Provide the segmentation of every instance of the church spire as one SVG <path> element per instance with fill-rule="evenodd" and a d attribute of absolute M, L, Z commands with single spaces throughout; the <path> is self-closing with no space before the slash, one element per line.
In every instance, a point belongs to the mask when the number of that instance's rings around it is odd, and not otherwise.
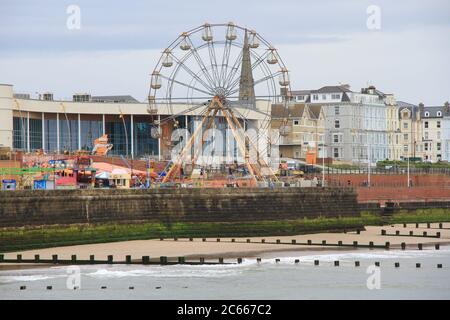
<path fill-rule="evenodd" d="M 250 102 L 254 102 L 255 98 L 254 85 L 254 81 L 252 71 L 251 59 L 250 54 L 250 48 L 248 42 L 248 35 L 246 30 L 245 32 L 242 60 L 241 69 L 241 73 L 239 87 L 239 100 L 249 101 Z"/>

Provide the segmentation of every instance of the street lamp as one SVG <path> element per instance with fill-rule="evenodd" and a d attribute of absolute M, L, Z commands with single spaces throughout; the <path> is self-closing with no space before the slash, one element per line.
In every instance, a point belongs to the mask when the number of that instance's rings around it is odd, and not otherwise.
<path fill-rule="evenodd" d="M 122 120 L 125 132 L 126 146 L 126 155 L 128 159 L 128 137 L 126 124 L 123 113 L 122 112 L 120 108 L 119 109 L 119 114 L 120 112 L 119 118 L 123 119 Z"/>
<path fill-rule="evenodd" d="M 324 167 L 325 163 L 324 159 L 325 157 L 325 151 L 324 153 L 325 148 L 327 145 L 323 143 L 319 144 L 320 148 L 321 146 L 322 156 L 322 187 L 326 186 L 325 185 L 325 169 Z"/>

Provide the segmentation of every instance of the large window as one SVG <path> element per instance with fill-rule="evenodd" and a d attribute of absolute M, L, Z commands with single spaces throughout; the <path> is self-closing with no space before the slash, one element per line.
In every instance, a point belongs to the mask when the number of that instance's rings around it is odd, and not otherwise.
<path fill-rule="evenodd" d="M 336 106 L 334 107 L 335 115 L 339 115 L 340 113 L 340 107 L 338 106 Z"/>
<path fill-rule="evenodd" d="M 59 114 L 59 121 L 60 143 L 60 152 L 69 151 L 73 151 L 78 150 L 78 115 L 70 114 Z"/>
<path fill-rule="evenodd" d="M 333 142 L 335 143 L 339 143 L 339 135 L 335 134 L 333 136 Z"/>
<path fill-rule="evenodd" d="M 334 158 L 339 158 L 339 148 L 333 148 L 333 154 Z"/>
<path fill-rule="evenodd" d="M 108 134 L 109 141 L 114 145 L 110 153 L 116 155 L 131 155 L 131 133 L 130 118 L 128 115 L 124 115 L 124 120 L 117 115 L 109 115 L 105 117 L 105 126 L 106 134 Z M 124 130 L 126 126 L 126 131 Z"/>
<path fill-rule="evenodd" d="M 26 139 L 27 135 L 27 118 L 25 117 L 13 117 L 13 148 L 17 149 L 21 149 L 25 150 L 27 147 Z"/>
<path fill-rule="evenodd" d="M 94 115 L 80 115 L 80 143 L 81 141 L 80 149 L 85 150 L 92 151 L 94 144 L 94 140 L 98 138 L 103 135 L 103 125 L 102 116 Z"/>
<path fill-rule="evenodd" d="M 46 152 L 55 153 L 57 150 L 57 119 L 56 114 L 51 114 L 45 113 L 44 116 L 44 149 Z"/>
<path fill-rule="evenodd" d="M 134 152 L 136 157 L 151 156 L 158 156 L 158 139 L 152 138 L 151 133 L 151 125 L 149 121 L 148 117 L 140 116 L 135 116 L 133 120 L 134 120 L 134 142 Z M 178 124 L 184 127 L 184 123 Z"/>
<path fill-rule="evenodd" d="M 29 123 L 30 129 L 30 149 L 31 151 L 43 148 L 42 143 L 42 121 L 40 113 L 39 115 L 30 115 Z"/>

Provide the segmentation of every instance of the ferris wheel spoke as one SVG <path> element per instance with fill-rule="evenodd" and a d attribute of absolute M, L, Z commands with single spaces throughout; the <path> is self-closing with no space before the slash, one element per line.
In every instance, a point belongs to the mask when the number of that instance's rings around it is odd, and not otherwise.
<path fill-rule="evenodd" d="M 212 92 L 208 92 L 185 83 L 174 79 L 172 79 L 161 74 L 160 75 L 161 77 L 169 82 L 173 84 L 173 83 L 177 83 L 178 84 L 199 92 L 203 93 L 207 95 L 213 95 L 213 93 Z"/>
<path fill-rule="evenodd" d="M 213 88 L 209 85 L 193 71 L 188 67 L 172 53 L 171 54 L 171 55 L 178 64 L 188 73 L 200 83 L 206 89 L 212 92 L 213 92 Z"/>
<path fill-rule="evenodd" d="M 224 88 L 227 90 L 231 89 L 230 88 L 230 84 L 233 80 L 239 69 L 240 63 L 242 60 L 243 52 L 241 51 L 239 55 L 237 57 L 226 80 Z"/>
<path fill-rule="evenodd" d="M 217 61 L 214 47 L 214 43 L 213 41 L 209 41 L 208 43 L 209 55 L 211 64 L 211 68 L 213 76 L 215 81 L 215 85 L 216 87 L 220 86 L 220 81 L 219 77 Z"/>
<path fill-rule="evenodd" d="M 198 52 L 189 36 L 187 36 L 186 39 L 188 39 L 189 42 L 191 47 L 191 51 L 201 70 L 205 77 L 210 83 L 212 85 L 214 85 L 214 81 L 213 79 L 209 73 L 206 66 Z"/>
<path fill-rule="evenodd" d="M 224 50 L 222 58 L 221 73 L 221 81 L 220 85 L 223 87 L 225 87 L 226 78 L 227 74 L 227 68 L 229 61 L 230 53 L 232 45 L 232 40 L 226 40 L 224 47 Z"/>
<path fill-rule="evenodd" d="M 267 58 L 269 54 L 269 49 L 267 52 L 262 55 L 258 57 L 258 59 L 253 63 L 251 67 L 253 71 L 258 65 L 259 65 Z"/>
<path fill-rule="evenodd" d="M 163 119 L 159 122 L 159 125 L 163 124 L 178 117 L 182 115 L 186 115 L 186 113 L 189 113 L 194 112 L 194 111 L 203 107 L 207 107 L 208 106 L 203 103 L 202 104 L 198 104 L 191 107 L 180 112 L 176 114 L 174 114 Z M 202 112 L 199 114 L 203 114 L 203 109 Z M 206 108 L 205 109 L 206 111 Z"/>
<path fill-rule="evenodd" d="M 258 109 L 254 108 L 255 107 L 250 107 L 242 103 L 238 102 L 233 102 L 235 103 L 230 103 L 226 105 L 234 110 L 236 110 L 236 108 L 243 109 L 250 112 L 251 111 L 252 111 L 265 116 L 266 117 L 270 116 L 270 114 Z"/>
<path fill-rule="evenodd" d="M 276 77 L 280 75 L 283 72 L 278 71 L 278 72 L 268 75 L 255 81 L 254 82 L 254 86 L 255 86 L 261 83 Z M 228 95 L 231 95 L 239 91 L 239 88 L 233 90 L 229 92 L 228 91 Z"/>
<path fill-rule="evenodd" d="M 252 65 L 252 71 L 264 61 L 268 55 L 268 50 L 266 53 L 260 56 L 255 53 L 252 55 L 257 57 L 257 59 Z M 229 91 L 235 88 L 239 83 L 240 77 L 236 77 L 230 84 L 228 88 L 226 89 Z M 270 73 L 270 68 L 269 71 Z M 235 76 L 234 74 L 233 77 Z"/>

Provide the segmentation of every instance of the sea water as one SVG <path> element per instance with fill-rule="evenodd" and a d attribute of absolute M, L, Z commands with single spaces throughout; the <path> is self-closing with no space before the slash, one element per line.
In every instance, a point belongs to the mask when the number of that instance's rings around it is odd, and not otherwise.
<path fill-rule="evenodd" d="M 160 266 L 125 265 L 103 265 L 72 267 L 55 267 L 32 269 L 0 271 L 0 299 L 450 299 L 450 247 L 441 247 L 441 250 L 405 250 L 369 251 L 355 250 L 351 252 L 321 252 L 296 254 L 292 252 L 278 253 L 271 257 L 264 257 L 259 264 L 255 258 L 244 259 L 242 264 L 218 265 L 182 265 Z M 380 262 L 380 268 L 374 267 L 374 262 Z M 314 260 L 319 260 L 319 266 L 314 266 Z M 360 266 L 355 268 L 355 261 L 360 261 Z M 334 266 L 334 261 L 339 261 L 339 266 Z M 279 257 L 280 261 L 276 264 L 275 257 Z M 421 263 L 420 269 L 416 267 L 416 263 Z M 442 268 L 437 268 L 437 264 L 442 264 Z M 401 266 L 395 267 L 397 261 Z M 300 262 L 294 263 L 297 258 Z"/>

